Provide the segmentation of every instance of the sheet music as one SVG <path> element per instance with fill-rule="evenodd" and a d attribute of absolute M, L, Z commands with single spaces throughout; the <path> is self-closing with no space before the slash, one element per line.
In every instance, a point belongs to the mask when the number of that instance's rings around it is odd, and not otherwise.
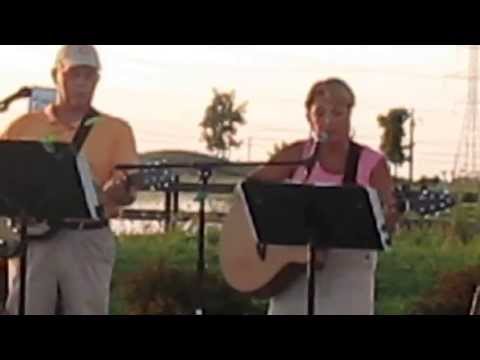
<path fill-rule="evenodd" d="M 367 191 L 370 201 L 374 215 L 377 227 L 379 233 L 383 248 L 386 251 L 390 250 L 391 244 L 391 240 L 389 235 L 385 228 L 381 228 L 386 225 L 386 220 L 385 215 L 383 211 L 378 191 L 370 187 L 364 187 Z"/>
<path fill-rule="evenodd" d="M 82 184 L 83 189 L 87 203 L 87 207 L 88 207 L 91 218 L 95 220 L 100 220 L 100 216 L 97 212 L 97 209 L 100 205 L 100 203 L 95 189 L 94 182 L 89 164 L 84 154 L 80 153 L 77 157 L 77 165 L 79 172 Z"/>
<path fill-rule="evenodd" d="M 372 209 L 375 220 L 375 224 L 377 228 L 380 237 L 382 248 L 386 251 L 390 250 L 390 245 L 391 241 L 390 236 L 384 228 L 382 228 L 386 223 L 386 221 L 379 195 L 377 190 L 373 188 L 366 186 L 362 186 L 366 190 L 369 197 L 369 201 Z M 318 182 L 314 183 L 315 186 L 332 187 L 338 187 L 338 184 L 323 182 Z"/>
<path fill-rule="evenodd" d="M 44 109 L 47 106 L 55 101 L 57 93 L 55 88 L 48 88 L 36 87 L 32 89 L 32 93 L 30 98 L 29 107 L 29 112 L 39 111 Z"/>

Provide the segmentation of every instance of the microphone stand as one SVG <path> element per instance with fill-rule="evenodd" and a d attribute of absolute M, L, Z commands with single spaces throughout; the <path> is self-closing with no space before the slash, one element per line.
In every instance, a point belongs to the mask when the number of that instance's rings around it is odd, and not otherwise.
<path fill-rule="evenodd" d="M 21 270 L 20 268 L 21 275 L 19 309 L 19 315 L 25 315 L 25 289 L 26 257 L 26 251 L 24 250 L 25 244 L 26 223 L 23 216 L 22 218 L 20 232 L 20 241 L 17 248 L 12 252 L 7 241 L 4 240 L 0 241 L 0 248 L 2 257 L 9 258 L 20 255 L 21 259 Z M 0 113 L 5 113 L 13 102 L 22 98 L 29 98 L 32 94 L 32 89 L 28 87 L 23 87 L 0 102 Z M 8 266 L 4 275 L 7 285 L 7 294 L 8 292 Z"/>
<path fill-rule="evenodd" d="M 134 170 L 140 171 L 174 169 L 193 169 L 198 170 L 200 182 L 199 207 L 198 213 L 199 223 L 197 238 L 197 306 L 195 310 L 196 315 L 205 315 L 204 302 L 204 297 L 205 253 L 205 202 L 207 195 L 209 181 L 215 169 L 224 168 L 239 168 L 269 166 L 278 166 L 282 167 L 291 166 L 306 166 L 308 171 L 313 167 L 318 155 L 318 150 L 315 150 L 310 157 L 296 161 L 245 162 L 228 163 L 210 162 L 163 163 L 159 164 L 147 164 L 137 165 L 123 164 L 116 166 L 116 169 L 121 171 Z M 311 275 L 315 259 L 310 253 L 314 250 L 309 248 L 309 269 L 308 274 Z M 319 148 L 318 144 L 315 149 Z"/>
<path fill-rule="evenodd" d="M 20 90 L 10 96 L 6 98 L 2 101 L 0 103 L 0 113 L 6 112 L 8 110 L 11 103 L 22 98 L 27 98 L 31 96 L 32 94 L 32 89 L 28 87 L 22 87 Z"/>

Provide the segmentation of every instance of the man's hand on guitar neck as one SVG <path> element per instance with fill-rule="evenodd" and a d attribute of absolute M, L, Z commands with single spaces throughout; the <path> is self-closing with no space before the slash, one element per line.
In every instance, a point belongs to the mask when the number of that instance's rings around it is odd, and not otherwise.
<path fill-rule="evenodd" d="M 119 207 L 131 205 L 135 201 L 137 189 L 129 181 L 126 175 L 122 174 L 117 174 L 106 182 L 101 189 L 97 186 L 97 190 L 100 201 L 104 206 L 106 210 L 107 215 Z"/>

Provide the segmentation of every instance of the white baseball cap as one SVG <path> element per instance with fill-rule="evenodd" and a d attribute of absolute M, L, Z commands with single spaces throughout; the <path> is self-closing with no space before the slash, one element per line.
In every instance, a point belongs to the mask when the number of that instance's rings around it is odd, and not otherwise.
<path fill-rule="evenodd" d="M 73 67 L 78 66 L 90 66 L 100 71 L 101 66 L 98 54 L 94 46 L 90 45 L 64 45 L 59 51 L 56 58 L 54 68 L 66 70 Z"/>

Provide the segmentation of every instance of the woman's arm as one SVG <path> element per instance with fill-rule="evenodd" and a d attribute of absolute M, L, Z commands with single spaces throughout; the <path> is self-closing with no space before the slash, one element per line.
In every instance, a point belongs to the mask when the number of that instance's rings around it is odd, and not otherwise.
<path fill-rule="evenodd" d="M 261 167 L 253 172 L 247 177 L 250 179 L 264 181 L 278 182 L 283 181 L 291 177 L 298 166 L 294 165 L 282 166 L 277 166 L 273 165 L 271 166 L 267 165 Z M 303 141 L 299 141 L 284 148 L 270 159 L 270 162 L 293 162 L 302 160 L 302 155 L 305 142 Z"/>
<path fill-rule="evenodd" d="M 394 182 L 389 170 L 388 166 L 384 158 L 382 158 L 373 170 L 370 179 L 371 186 L 377 190 L 384 206 L 384 210 L 387 224 L 388 231 L 393 232 L 399 219 L 399 214 L 397 208 L 397 201 L 395 194 Z"/>

